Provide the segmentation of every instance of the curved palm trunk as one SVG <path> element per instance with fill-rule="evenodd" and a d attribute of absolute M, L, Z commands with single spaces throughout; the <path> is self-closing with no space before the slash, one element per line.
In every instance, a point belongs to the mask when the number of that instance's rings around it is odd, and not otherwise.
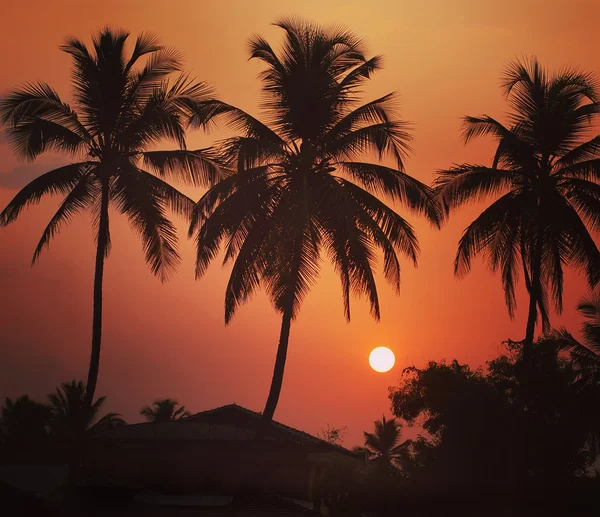
<path fill-rule="evenodd" d="M 279 398 L 282 386 L 284 372 L 287 354 L 292 316 L 292 311 L 291 307 L 283 313 L 282 323 L 278 348 L 271 385 L 268 397 L 257 434 L 257 439 L 263 438 L 271 423 Z"/>
<path fill-rule="evenodd" d="M 541 290 L 541 250 L 540 245 L 536 243 L 531 264 L 531 279 L 529 308 L 526 332 L 523 348 L 523 361 L 526 372 L 530 369 L 531 354 L 531 350 L 533 346 L 534 336 L 537 319 L 537 311 Z"/>
<path fill-rule="evenodd" d="M 96 254 L 94 284 L 93 291 L 93 314 L 92 337 L 92 346 L 85 397 L 85 406 L 89 408 L 92 406 L 97 382 L 99 367 L 101 345 L 102 325 L 102 301 L 104 263 L 108 244 L 109 226 L 108 212 L 109 196 L 109 186 L 108 181 L 103 181 L 102 186 L 100 212 Z"/>

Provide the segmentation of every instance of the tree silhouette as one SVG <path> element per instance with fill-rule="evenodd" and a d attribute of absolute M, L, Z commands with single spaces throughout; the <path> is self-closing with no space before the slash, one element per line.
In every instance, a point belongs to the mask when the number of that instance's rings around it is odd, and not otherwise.
<path fill-rule="evenodd" d="M 91 407 L 97 382 L 100 356 L 102 324 L 102 286 L 105 260 L 110 252 L 109 205 L 126 216 L 142 240 L 146 259 L 153 273 L 164 281 L 179 263 L 175 228 L 165 213 L 169 209 L 189 217 L 194 202 L 157 176 L 166 177 L 203 185 L 218 178 L 219 169 L 204 150 L 188 151 L 185 146 L 184 127 L 189 122 L 196 126 L 208 125 L 212 116 L 212 108 L 203 107 L 211 93 L 205 84 L 192 81 L 184 74 L 169 83 L 169 75 L 181 70 L 181 59 L 175 51 L 159 45 L 155 37 L 145 34 L 138 37 L 132 52 L 128 57 L 124 50 L 129 33 L 104 29 L 94 37 L 92 52 L 79 40 L 70 37 L 61 48 L 73 58 L 72 79 L 74 94 L 74 108 L 63 102 L 56 91 L 46 83 L 33 83 L 10 92 L 0 103 L 0 118 L 15 152 L 22 158 L 32 160 L 45 151 L 59 151 L 78 161 L 52 170 L 33 180 L 18 193 L 0 215 L 0 227 L 16 220 L 23 209 L 48 195 L 61 194 L 65 198 L 44 231 L 33 257 L 33 263 L 64 224 L 69 222 L 75 214 L 85 209 L 91 210 L 97 247 L 94 272 L 92 347 L 87 385 L 86 402 Z M 178 149 L 173 151 L 151 151 L 154 145 L 164 139 L 176 142 Z M 141 58 L 148 59 L 143 67 L 135 68 Z"/>
<path fill-rule="evenodd" d="M 365 443 L 363 447 L 354 447 L 353 452 L 367 454 L 370 460 L 378 462 L 386 466 L 393 466 L 399 468 L 403 465 L 408 457 L 411 441 L 407 440 L 399 444 L 402 426 L 395 418 L 388 420 L 383 415 L 382 419 L 374 422 L 374 433 L 364 432 Z"/>
<path fill-rule="evenodd" d="M 579 303 L 577 308 L 580 313 L 588 320 L 584 322 L 582 329 L 585 341 L 589 348 L 594 349 L 599 356 L 600 354 L 600 291 L 596 291 L 589 298 L 585 298 Z"/>
<path fill-rule="evenodd" d="M 0 441 L 8 446 L 21 447 L 30 447 L 41 443 L 45 443 L 48 436 L 50 417 L 50 407 L 30 399 L 28 395 L 24 395 L 13 400 L 7 397 L 4 405 L 1 409 L 0 420 Z"/>
<path fill-rule="evenodd" d="M 190 416 L 191 413 L 185 410 L 185 406 L 180 406 L 178 409 L 179 402 L 173 399 L 167 398 L 163 399 L 160 399 L 153 402 L 152 406 L 146 406 L 140 410 L 140 414 L 150 422 L 162 422 L 176 420 Z"/>
<path fill-rule="evenodd" d="M 544 329 L 549 329 L 547 299 L 549 290 L 557 312 L 562 310 L 563 266 L 569 265 L 584 269 L 590 286 L 594 286 L 600 280 L 600 253 L 588 230 L 600 230 L 600 187 L 597 182 L 600 177 L 600 136 L 584 139 L 600 110 L 597 85 L 591 76 L 572 69 L 550 76 L 534 58 L 528 63 L 515 62 L 508 67 L 503 76 L 503 88 L 512 109 L 506 126 L 489 116 L 465 117 L 463 133 L 466 142 L 478 136 L 492 135 L 498 143 L 492 166 L 464 164 L 439 172 L 435 184 L 447 211 L 463 204 L 493 196 L 497 198 L 465 231 L 460 241 L 455 262 L 455 273 L 462 276 L 470 270 L 472 258 L 481 252 L 486 252 L 492 271 L 500 269 L 507 307 L 512 318 L 516 306 L 515 287 L 522 267 L 529 298 L 529 308 L 524 345 L 524 362 L 528 362 L 539 311 Z"/>
<path fill-rule="evenodd" d="M 59 438 L 74 441 L 81 439 L 83 435 L 117 427 L 126 424 L 119 413 L 109 413 L 98 419 L 98 415 L 107 397 L 99 397 L 90 407 L 85 403 L 86 389 L 84 382 L 74 380 L 70 382 L 64 382 L 57 388 L 56 392 L 48 395 L 52 413 L 51 428 L 53 434 Z"/>
<path fill-rule="evenodd" d="M 550 333 L 548 337 L 549 341 L 557 341 L 560 345 L 562 349 L 568 351 L 571 355 L 574 362 L 580 367 L 585 369 L 590 368 L 600 373 L 600 291 L 596 291 L 588 298 L 583 298 L 576 308 L 586 319 L 582 325 L 583 343 L 576 340 L 566 329 L 562 328 Z"/>
<path fill-rule="evenodd" d="M 399 252 L 416 264 L 419 249 L 416 235 L 411 225 L 377 197 L 383 196 L 400 201 L 414 211 L 425 214 L 434 224 L 439 225 L 440 211 L 431 189 L 405 173 L 403 160 L 409 148 L 407 125 L 395 116 L 393 93 L 361 105 L 357 104 L 359 89 L 381 65 L 381 57 L 366 58 L 362 43 L 351 33 L 342 29 L 326 30 L 316 25 L 285 18 L 274 25 L 285 31 L 284 45 L 278 53 L 260 36 L 250 40 L 251 57 L 267 65 L 261 75 L 264 97 L 263 110 L 267 124 L 233 107 L 220 110 L 243 135 L 221 143 L 220 153 L 225 163 L 236 170 L 210 189 L 196 205 L 191 220 L 190 235 L 195 234 L 197 249 L 196 277 L 202 276 L 224 241 L 226 247 L 225 262 L 234 262 L 226 290 L 225 321 L 229 322 L 238 306 L 245 301 L 262 285 L 282 318 L 280 337 L 271 386 L 258 436 L 271 421 L 280 395 L 292 321 L 297 315 L 303 299 L 317 279 L 322 252 L 328 255 L 341 279 L 345 317 L 350 320 L 350 292 L 368 297 L 373 317 L 380 319 L 380 307 L 373 269 L 378 249 L 383 252 L 385 277 L 397 292 L 400 285 Z M 393 167 L 358 161 L 371 153 L 393 159 Z"/>
<path fill-rule="evenodd" d="M 55 392 L 48 395 L 52 416 L 50 424 L 51 433 L 57 444 L 64 448 L 69 466 L 68 473 L 68 485 L 71 492 L 75 490 L 79 477 L 79 470 L 82 460 L 82 454 L 85 443 L 90 434 L 124 425 L 125 422 L 118 413 L 109 413 L 98 419 L 98 414 L 107 397 L 100 397 L 90 405 L 87 401 L 87 390 L 83 381 L 74 381 L 62 383 Z"/>
<path fill-rule="evenodd" d="M 320 432 L 316 435 L 321 439 L 327 442 L 332 444 L 341 446 L 345 435 L 347 430 L 347 426 L 339 427 L 341 428 L 331 427 L 328 423 L 326 428 L 322 428 Z"/>

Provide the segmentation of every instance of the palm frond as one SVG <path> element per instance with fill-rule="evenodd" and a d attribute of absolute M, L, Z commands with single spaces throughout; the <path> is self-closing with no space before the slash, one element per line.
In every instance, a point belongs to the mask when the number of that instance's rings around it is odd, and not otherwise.
<path fill-rule="evenodd" d="M 134 49 L 125 67 L 127 71 L 132 68 L 141 57 L 148 54 L 155 54 L 164 49 L 164 47 L 159 44 L 159 39 L 157 36 L 150 33 L 142 33 L 137 37 Z"/>
<path fill-rule="evenodd" d="M 462 277 L 470 271 L 471 263 L 472 258 L 478 254 L 492 243 L 496 237 L 497 231 L 507 219 L 509 215 L 513 218 L 517 217 L 514 224 L 519 224 L 522 209 L 520 206 L 521 200 L 520 196 L 509 193 L 500 198 L 482 212 L 482 214 L 470 224 L 463 234 L 459 242 L 458 250 L 454 265 L 455 274 Z M 507 236 L 513 236 L 514 232 L 508 230 Z"/>
<path fill-rule="evenodd" d="M 339 137 L 329 144 L 327 148 L 328 154 L 334 159 L 342 161 L 353 160 L 375 151 L 380 159 L 386 156 L 390 156 L 395 159 L 399 170 L 404 170 L 404 161 L 411 149 L 409 142 L 412 138 L 405 123 L 400 121 L 389 121 L 383 123 L 373 124 L 357 129 Z"/>
<path fill-rule="evenodd" d="M 478 202 L 490 196 L 505 194 L 507 190 L 514 186 L 515 181 L 518 178 L 513 171 L 491 168 L 479 165 L 461 164 L 446 170 L 439 170 L 433 185 L 446 211 L 450 211 L 467 202 Z"/>
<path fill-rule="evenodd" d="M 62 194 L 68 195 L 73 188 L 78 184 L 85 173 L 86 167 L 96 162 L 80 162 L 59 167 L 44 174 L 33 180 L 19 191 L 7 206 L 0 214 L 0 226 L 5 226 L 14 221 L 19 215 L 23 209 L 32 204 L 37 204 L 43 196 L 48 195 Z"/>
<path fill-rule="evenodd" d="M 98 185 L 96 184 L 92 175 L 88 173 L 82 177 L 77 184 L 66 197 L 46 227 L 35 250 L 32 260 L 32 265 L 36 262 L 44 248 L 48 247 L 51 240 L 59 231 L 62 225 L 67 224 L 75 214 L 92 205 L 93 201 L 99 190 Z"/>
<path fill-rule="evenodd" d="M 154 170 L 162 177 L 169 178 L 188 184 L 196 186 L 205 186 L 215 184 L 225 173 L 225 168 L 218 162 L 218 156 L 213 153 L 211 149 L 198 149 L 192 150 L 148 151 L 141 153 L 144 165 L 150 167 Z"/>
<path fill-rule="evenodd" d="M 147 176 L 132 166 L 121 168 L 113 185 L 111 195 L 120 212 L 127 216 L 142 240 L 146 261 L 152 272 L 162 281 L 166 281 L 174 271 L 180 261 L 180 257 L 177 251 L 177 238 L 175 228 L 165 215 L 165 201 L 153 183 L 148 180 Z"/>

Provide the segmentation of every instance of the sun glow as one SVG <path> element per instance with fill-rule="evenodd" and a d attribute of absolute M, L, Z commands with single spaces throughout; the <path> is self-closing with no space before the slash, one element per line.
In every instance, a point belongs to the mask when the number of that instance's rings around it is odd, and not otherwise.
<path fill-rule="evenodd" d="M 386 347 L 377 347 L 370 352 L 369 359 L 369 363 L 372 369 L 377 372 L 382 373 L 387 372 L 392 369 L 395 363 L 395 357 L 393 351 Z"/>

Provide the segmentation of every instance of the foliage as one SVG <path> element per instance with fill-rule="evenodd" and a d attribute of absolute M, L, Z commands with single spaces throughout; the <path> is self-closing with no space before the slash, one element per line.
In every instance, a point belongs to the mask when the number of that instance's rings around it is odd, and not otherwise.
<path fill-rule="evenodd" d="M 51 428 L 53 435 L 63 440 L 74 441 L 80 439 L 86 434 L 93 433 L 125 425 L 125 422 L 118 413 L 108 413 L 98 419 L 99 412 L 106 401 L 106 397 L 100 397 L 89 407 L 85 402 L 85 383 L 74 380 L 70 382 L 64 382 L 52 393 L 48 396 L 52 413 Z"/>
<path fill-rule="evenodd" d="M 585 320 L 582 326 L 583 342 L 577 341 L 566 329 L 562 328 L 554 331 L 550 333 L 550 338 L 560 343 L 563 349 L 570 353 L 580 368 L 587 371 L 588 377 L 590 373 L 600 373 L 600 290 L 596 290 L 589 298 L 583 298 L 577 307 L 580 314 L 584 316 Z"/>
<path fill-rule="evenodd" d="M 33 256 L 34 263 L 61 228 L 83 210 L 91 211 L 93 228 L 97 245 L 94 284 L 94 303 L 91 358 L 87 384 L 86 404 L 92 405 L 97 379 L 101 344 L 103 267 L 110 250 L 109 206 L 126 216 L 142 241 L 145 258 L 153 274 L 165 281 L 179 263 L 176 229 L 166 215 L 169 210 L 187 217 L 192 213 L 193 201 L 163 180 L 172 179 L 198 185 L 206 185 L 220 177 L 221 170 L 205 149 L 187 150 L 185 140 L 185 128 L 190 124 L 206 127 L 214 115 L 214 100 L 208 85 L 192 80 L 182 72 L 181 56 L 175 51 L 160 45 L 156 37 L 145 33 L 138 37 L 130 54 L 125 53 L 128 32 L 105 28 L 95 35 L 91 49 L 78 39 L 68 37 L 61 49 L 72 58 L 71 81 L 74 101 L 73 106 L 67 104 L 49 84 L 41 82 L 27 84 L 10 92 L 0 100 L 0 121 L 17 156 L 31 161 L 44 152 L 61 152 L 72 161 L 34 179 L 20 191 L 0 214 L 0 227 L 14 222 L 25 208 L 48 196 L 60 194 L 64 198 L 44 231 Z M 165 140 L 175 143 L 176 150 L 152 150 Z"/>
<path fill-rule="evenodd" d="M 350 320 L 350 293 L 367 296 L 373 317 L 380 319 L 380 307 L 374 272 L 378 252 L 383 253 L 383 270 L 386 278 L 397 292 L 400 285 L 399 253 L 416 265 L 419 248 L 416 235 L 410 223 L 382 201 L 381 197 L 400 202 L 414 212 L 423 214 L 435 225 L 439 225 L 441 216 L 438 205 L 430 188 L 405 173 L 404 162 L 411 140 L 407 124 L 397 117 L 395 95 L 389 94 L 360 105 L 358 101 L 360 90 L 381 66 L 381 56 L 367 58 L 363 43 L 350 32 L 339 28 L 323 29 L 317 25 L 292 19 L 284 19 L 274 24 L 285 32 L 282 48 L 276 52 L 267 41 L 257 35 L 250 40 L 251 58 L 259 60 L 266 67 L 260 75 L 264 97 L 262 114 L 264 122 L 232 106 L 221 113 L 242 135 L 223 141 L 218 147 L 222 161 L 235 171 L 216 184 L 199 200 L 193 211 L 190 230 L 196 241 L 196 277 L 203 275 L 223 244 L 225 248 L 225 262 L 233 265 L 225 296 L 225 321 L 229 322 L 238 306 L 246 301 L 262 286 L 266 291 L 275 309 L 282 314 L 282 329 L 273 381 L 263 418 L 270 422 L 279 397 L 291 322 L 297 316 L 302 301 L 318 277 L 323 254 L 331 260 L 341 281 L 345 317 Z M 390 166 L 364 161 L 371 157 L 390 160 Z"/>
<path fill-rule="evenodd" d="M 146 406 L 140 410 L 140 415 L 146 418 L 147 421 L 152 422 L 162 422 L 176 420 L 190 416 L 191 413 L 187 411 L 183 405 L 178 408 L 179 402 L 173 399 L 166 398 L 164 399 L 160 399 L 153 402 L 152 406 Z"/>
<path fill-rule="evenodd" d="M 203 184 L 219 176 L 219 170 L 202 150 L 186 151 L 184 131 L 190 118 L 197 118 L 203 102 L 210 100 L 210 90 L 206 84 L 192 81 L 184 73 L 169 81 L 171 74 L 181 72 L 181 58 L 176 51 L 160 45 L 155 37 L 145 34 L 138 37 L 131 55 L 124 54 L 128 32 L 105 29 L 94 36 L 92 51 L 81 40 L 69 38 L 61 49 L 72 57 L 73 107 L 65 103 L 51 86 L 45 83 L 32 83 L 10 92 L 0 102 L 0 119 L 16 154 L 30 161 L 46 151 L 58 151 L 83 160 L 48 172 L 33 181 L 17 194 L 0 216 L 2 226 L 13 222 L 28 205 L 37 203 L 46 195 L 61 194 L 66 197 L 46 229 L 34 255 L 35 262 L 54 234 L 81 209 L 92 209 L 96 226 L 99 220 L 99 199 L 103 185 L 108 183 L 111 202 L 118 211 L 128 216 L 134 228 L 142 237 L 146 259 L 154 273 L 165 280 L 179 259 L 175 246 L 175 230 L 164 214 L 168 207 L 188 216 L 193 202 L 159 177 Z M 179 149 L 172 151 L 154 151 L 150 148 L 164 139 L 172 140 Z M 135 68 L 141 58 L 146 58 L 146 65 Z"/>
<path fill-rule="evenodd" d="M 328 423 L 326 428 L 321 430 L 318 434 L 319 438 L 332 444 L 338 445 L 342 445 L 343 440 L 345 434 L 347 430 L 347 425 L 339 428 L 331 427 Z"/>
<path fill-rule="evenodd" d="M 519 374 L 523 359 L 522 343 L 507 343 L 507 353 L 489 362 L 487 372 L 474 371 L 454 360 L 451 364 L 430 362 L 426 368 L 407 368 L 399 386 L 389 389 L 393 413 L 412 425 L 419 423 L 427 433 L 411 444 L 411 460 L 407 467 L 415 482 L 441 486 L 506 486 L 514 488 L 526 483 L 556 482 L 584 474 L 597 457 L 597 441 L 600 430 L 595 410 L 600 400 L 600 388 L 584 391 L 582 383 L 578 381 L 580 375 L 572 360 L 562 357 L 559 343 L 548 339 L 537 341 L 533 349 L 534 364 L 529 392 L 526 397 Z"/>
<path fill-rule="evenodd" d="M 388 420 L 382 415 L 382 419 L 374 422 L 374 432 L 370 433 L 365 431 L 364 436 L 365 440 L 364 447 L 354 447 L 353 452 L 367 455 L 369 460 L 373 461 L 384 467 L 391 467 L 402 468 L 409 457 L 409 448 L 411 444 L 409 440 L 399 443 L 401 436 L 402 424 L 394 418 Z"/>
<path fill-rule="evenodd" d="M 35 401 L 31 399 L 26 394 L 13 400 L 7 397 L 4 405 L 1 409 L 0 422 L 0 442 L 5 445 L 18 448 L 37 443 L 46 443 L 48 435 L 51 413 L 48 406 Z"/>
<path fill-rule="evenodd" d="M 509 314 L 513 317 L 516 306 L 515 288 L 521 269 L 530 298 L 530 309 L 526 339 L 529 347 L 533 341 L 534 326 L 539 312 L 545 330 L 549 329 L 548 303 L 546 298 L 551 297 L 558 312 L 562 310 L 563 266 L 569 265 L 583 270 L 591 287 L 600 281 L 600 253 L 589 231 L 600 230 L 600 135 L 589 139 L 589 134 L 600 111 L 598 88 L 592 76 L 575 70 L 566 70 L 551 76 L 536 59 L 527 62 L 515 62 L 508 67 L 503 76 L 503 88 L 512 109 L 506 126 L 490 116 L 464 117 L 463 135 L 466 142 L 477 137 L 489 135 L 497 140 L 497 148 L 491 167 L 475 164 L 462 164 L 439 172 L 434 185 L 447 212 L 464 204 L 493 197 L 495 201 L 468 226 L 460 240 L 454 266 L 456 275 L 468 274 L 473 257 L 485 252 L 492 271 L 500 270 Z"/>

